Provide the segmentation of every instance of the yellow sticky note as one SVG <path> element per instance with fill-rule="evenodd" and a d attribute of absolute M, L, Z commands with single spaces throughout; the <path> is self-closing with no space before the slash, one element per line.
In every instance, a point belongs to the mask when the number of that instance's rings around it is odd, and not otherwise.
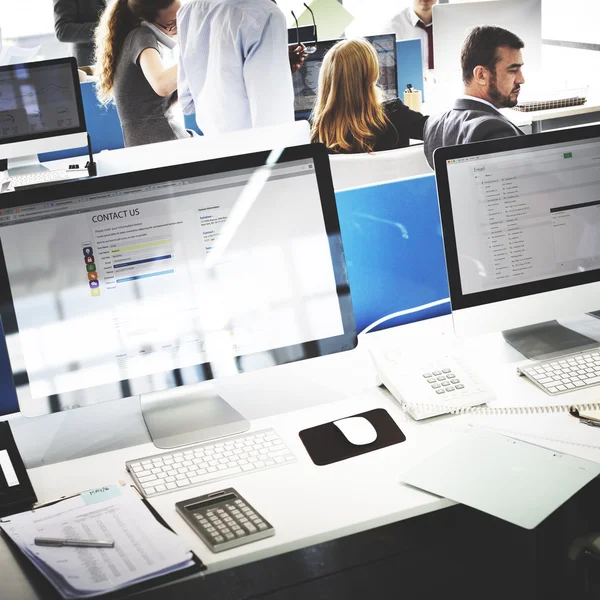
<path fill-rule="evenodd" d="M 317 31 L 318 40 L 322 41 L 327 40 L 340 38 L 345 30 L 355 18 L 336 0 L 313 0 L 309 5 L 314 14 Z M 309 25 L 313 25 L 313 21 L 310 12 L 305 9 L 298 20 L 300 26 Z"/>

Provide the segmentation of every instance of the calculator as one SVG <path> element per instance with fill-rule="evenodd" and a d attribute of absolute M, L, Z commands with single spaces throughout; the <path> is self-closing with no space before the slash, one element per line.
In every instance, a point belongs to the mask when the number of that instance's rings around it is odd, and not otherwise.
<path fill-rule="evenodd" d="M 193 498 L 176 503 L 176 510 L 195 531 L 213 552 L 219 552 L 272 536 L 275 532 L 274 528 L 233 488 L 227 488 L 222 490 Z"/>

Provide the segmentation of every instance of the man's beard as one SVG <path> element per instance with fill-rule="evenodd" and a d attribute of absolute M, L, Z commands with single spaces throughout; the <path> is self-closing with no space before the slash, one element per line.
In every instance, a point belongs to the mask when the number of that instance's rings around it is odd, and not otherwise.
<path fill-rule="evenodd" d="M 490 80 L 490 85 L 488 94 L 493 103 L 499 108 L 503 108 L 514 107 L 518 102 L 518 98 L 513 98 L 509 95 L 501 94 L 497 86 L 497 79 L 495 74 L 493 74 Z M 514 89 L 514 91 L 520 89 L 520 86 Z"/>

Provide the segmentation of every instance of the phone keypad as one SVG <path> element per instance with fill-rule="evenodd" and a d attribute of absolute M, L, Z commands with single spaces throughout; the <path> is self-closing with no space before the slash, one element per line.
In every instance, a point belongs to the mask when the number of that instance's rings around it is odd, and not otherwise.
<path fill-rule="evenodd" d="M 465 386 L 457 375 L 449 368 L 442 368 L 422 373 L 422 375 L 430 385 L 433 390 L 439 395 L 452 393 L 451 392 L 463 390 Z"/>

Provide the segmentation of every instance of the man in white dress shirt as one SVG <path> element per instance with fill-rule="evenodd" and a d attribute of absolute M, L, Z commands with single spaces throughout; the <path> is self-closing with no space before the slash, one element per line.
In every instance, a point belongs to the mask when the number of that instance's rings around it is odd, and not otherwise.
<path fill-rule="evenodd" d="M 397 40 L 414 39 L 421 39 L 423 66 L 424 73 L 429 69 L 434 69 L 433 50 L 433 35 L 432 12 L 433 6 L 437 4 L 437 0 L 412 0 L 412 5 L 406 8 L 396 15 L 386 24 L 385 31 L 391 31 L 395 33 Z"/>
<path fill-rule="evenodd" d="M 191 0 L 178 11 L 177 18 L 180 53 L 178 83 L 178 97 L 185 115 L 195 113 L 198 126 L 205 135 L 294 122 L 294 96 L 287 40 L 287 26 L 283 12 L 270 0 Z"/>

